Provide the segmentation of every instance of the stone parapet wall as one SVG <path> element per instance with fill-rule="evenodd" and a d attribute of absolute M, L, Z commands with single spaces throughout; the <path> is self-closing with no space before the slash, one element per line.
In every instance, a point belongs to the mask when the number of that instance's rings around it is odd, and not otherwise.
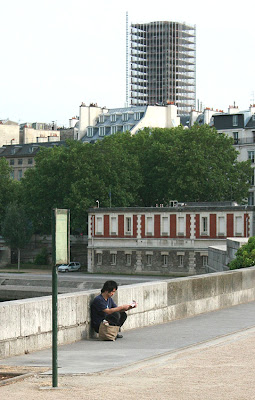
<path fill-rule="evenodd" d="M 192 277 L 182 278 L 123 286 L 119 287 L 114 299 L 117 304 L 128 303 L 134 299 L 138 302 L 138 307 L 130 312 L 125 325 L 126 330 L 162 323 L 193 316 L 206 312 L 212 311 L 255 300 L 255 266 L 251 268 Z M 0 339 L 0 357 L 3 358 L 51 347 L 51 296 L 38 298 L 6 302 L 0 303 L 0 318 L 1 322 Z M 90 303 L 99 291 L 91 290 L 89 291 L 58 295 L 58 341 L 60 345 L 70 343 L 91 337 L 92 333 L 90 325 Z"/>

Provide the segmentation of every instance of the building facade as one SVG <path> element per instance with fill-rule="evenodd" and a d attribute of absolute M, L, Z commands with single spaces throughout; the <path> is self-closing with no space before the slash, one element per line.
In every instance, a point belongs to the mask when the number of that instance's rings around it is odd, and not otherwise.
<path fill-rule="evenodd" d="M 208 257 L 208 247 L 225 243 L 227 237 L 248 237 L 254 235 L 254 214 L 253 207 L 230 205 L 195 205 L 178 205 L 174 207 L 128 208 L 110 208 L 104 209 L 97 208 L 88 210 L 88 272 L 101 272 L 167 274 L 193 274 L 206 272 Z"/>
<path fill-rule="evenodd" d="M 228 113 L 220 114 L 215 114 L 213 117 L 213 125 L 219 133 L 224 133 L 233 139 L 233 144 L 235 148 L 239 153 L 238 157 L 238 161 L 245 161 L 250 160 L 253 168 L 255 168 L 255 105 L 251 105 L 248 110 L 243 111 L 239 111 L 238 107 L 234 106 L 228 108 Z M 251 181 L 251 185 L 249 190 L 248 205 L 255 205 L 255 180 L 254 173 Z"/>
<path fill-rule="evenodd" d="M 0 157 L 4 157 L 8 162 L 12 169 L 11 174 L 11 178 L 15 180 L 21 180 L 24 176 L 26 170 L 35 166 L 35 157 L 38 152 L 42 147 L 46 148 L 63 145 L 66 143 L 62 141 L 58 141 L 56 142 L 34 143 L 4 146 L 0 148 Z"/>
<path fill-rule="evenodd" d="M 146 127 L 151 128 L 157 127 L 160 128 L 170 128 L 178 126 L 180 123 L 180 117 L 177 116 L 177 107 L 172 104 L 165 106 L 141 106 L 121 108 L 107 109 L 94 105 L 86 106 L 83 102 L 80 107 L 79 124 L 79 130 L 78 139 L 80 139 L 84 142 L 93 142 L 102 139 L 106 136 L 119 132 L 124 132 L 129 131 L 133 134 Z"/>
<path fill-rule="evenodd" d="M 196 27 L 177 22 L 161 21 L 142 24 L 131 24 L 131 105 L 135 105 L 142 106 L 146 105 L 165 104 L 172 102 L 177 105 L 179 115 L 189 114 L 190 111 L 195 108 L 196 102 Z"/>
<path fill-rule="evenodd" d="M 12 121 L 6 120 L 5 121 L 1 120 L 0 121 L 0 147 L 2 146 L 14 144 L 18 144 L 19 142 L 19 127 L 18 123 Z"/>

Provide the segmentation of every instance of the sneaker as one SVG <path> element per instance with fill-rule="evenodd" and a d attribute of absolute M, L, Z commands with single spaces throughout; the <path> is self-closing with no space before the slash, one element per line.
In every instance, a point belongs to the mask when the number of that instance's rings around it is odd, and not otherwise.
<path fill-rule="evenodd" d="M 119 338 L 123 338 L 123 335 L 122 335 L 118 333 L 116 337 L 116 339 Z"/>

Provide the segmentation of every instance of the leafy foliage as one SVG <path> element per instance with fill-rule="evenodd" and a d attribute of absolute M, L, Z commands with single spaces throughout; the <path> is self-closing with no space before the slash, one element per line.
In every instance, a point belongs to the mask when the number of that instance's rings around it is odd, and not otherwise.
<path fill-rule="evenodd" d="M 25 176 L 21 183 L 22 197 L 33 223 L 36 232 L 49 233 L 51 229 L 51 208 L 69 208 L 71 212 L 71 226 L 72 232 L 86 232 L 87 209 L 96 205 L 98 199 L 101 207 L 153 206 L 157 203 L 169 204 L 169 200 L 188 201 L 217 201 L 232 200 L 240 203 L 248 194 L 249 182 L 252 172 L 250 161 L 242 162 L 237 162 L 238 153 L 233 146 L 233 140 L 206 125 L 200 126 L 196 125 L 189 129 L 181 127 L 169 129 L 151 129 L 147 128 L 133 136 L 128 132 L 115 134 L 93 144 L 85 144 L 75 141 L 69 141 L 66 146 L 56 147 L 49 149 L 41 149 L 36 158 L 36 166 L 26 172 Z"/>
<path fill-rule="evenodd" d="M 34 263 L 37 265 L 48 265 L 49 259 L 48 253 L 46 248 L 44 247 L 43 247 L 40 253 L 37 254 L 35 258 Z"/>
<path fill-rule="evenodd" d="M 250 267 L 255 265 L 255 237 L 250 237 L 247 244 L 244 245 L 239 248 L 236 253 L 236 258 L 229 263 L 229 267 L 231 270 L 236 269 Z"/>
<path fill-rule="evenodd" d="M 18 196 L 17 189 L 19 185 L 19 182 L 14 182 L 10 177 L 11 168 L 9 166 L 7 162 L 4 158 L 1 158 L 0 161 L 0 220 L 2 221 L 5 215 L 6 209 L 6 208 L 14 199 L 14 198 Z"/>
<path fill-rule="evenodd" d="M 17 202 L 12 202 L 7 208 L 4 220 L 2 226 L 2 234 L 5 241 L 10 247 L 18 250 L 18 270 L 20 266 L 20 249 L 24 248 L 29 241 L 32 235 L 32 226 L 30 221 L 27 216 L 25 207 L 22 205 L 18 205 Z"/>

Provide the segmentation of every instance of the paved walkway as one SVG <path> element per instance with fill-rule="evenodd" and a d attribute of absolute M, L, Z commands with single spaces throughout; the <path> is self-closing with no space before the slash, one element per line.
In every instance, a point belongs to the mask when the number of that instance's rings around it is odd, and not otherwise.
<path fill-rule="evenodd" d="M 97 340 L 86 340 L 75 343 L 58 347 L 58 355 L 59 375 L 66 374 L 86 374 L 97 373 L 111 369 L 117 369 L 143 361 L 147 362 L 151 359 L 164 355 L 168 355 L 192 347 L 204 345 L 209 345 L 211 341 L 220 340 L 227 340 L 229 335 L 246 333 L 249 330 L 255 328 L 255 302 L 245 304 L 218 311 L 200 315 L 192 318 L 174 321 L 169 323 L 123 332 L 124 338 L 116 340 L 116 342 L 104 342 Z M 49 349 L 29 354 L 1 360 L 3 365 L 10 366 L 51 367 L 51 350 Z M 51 370 L 45 373 L 50 374 Z"/>

